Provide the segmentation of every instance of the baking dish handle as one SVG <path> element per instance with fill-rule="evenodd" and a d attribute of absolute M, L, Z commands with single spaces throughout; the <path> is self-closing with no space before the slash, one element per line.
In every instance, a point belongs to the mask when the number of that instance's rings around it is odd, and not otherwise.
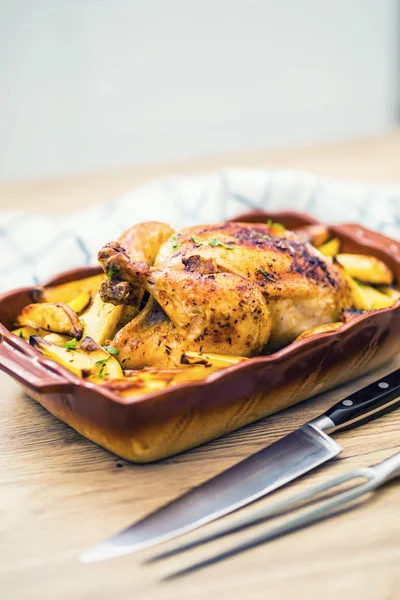
<path fill-rule="evenodd" d="M 13 377 L 26 387 L 35 392 L 44 393 L 65 392 L 74 382 L 66 377 L 63 372 L 63 368 L 52 361 L 48 361 L 38 353 L 24 341 L 1 327 L 0 332 L 0 369 Z"/>

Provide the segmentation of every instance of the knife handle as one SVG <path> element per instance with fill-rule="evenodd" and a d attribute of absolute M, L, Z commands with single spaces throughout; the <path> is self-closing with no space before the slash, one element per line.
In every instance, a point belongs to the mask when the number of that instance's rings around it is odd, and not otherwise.
<path fill-rule="evenodd" d="M 375 413 L 380 413 L 386 408 L 400 400 L 400 369 L 397 370 L 361 389 L 347 397 L 329 409 L 324 416 L 329 418 L 333 422 L 335 429 L 339 426 L 352 424 L 361 419 L 372 415 Z"/>

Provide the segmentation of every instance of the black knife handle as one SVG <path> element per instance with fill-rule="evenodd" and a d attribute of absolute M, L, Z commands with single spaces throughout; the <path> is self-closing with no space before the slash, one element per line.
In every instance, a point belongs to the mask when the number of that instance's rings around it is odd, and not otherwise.
<path fill-rule="evenodd" d="M 337 427 L 343 425 L 349 425 L 376 412 L 378 417 L 379 413 L 391 404 L 395 404 L 396 399 L 400 397 L 400 369 L 397 370 L 350 395 L 329 409 L 325 414 L 334 424 Z"/>
<path fill-rule="evenodd" d="M 335 428 L 342 425 L 349 425 L 363 418 L 380 412 L 388 406 L 395 403 L 396 399 L 400 397 L 400 368 L 388 375 L 348 396 L 330 408 L 325 414 L 334 424 Z"/>

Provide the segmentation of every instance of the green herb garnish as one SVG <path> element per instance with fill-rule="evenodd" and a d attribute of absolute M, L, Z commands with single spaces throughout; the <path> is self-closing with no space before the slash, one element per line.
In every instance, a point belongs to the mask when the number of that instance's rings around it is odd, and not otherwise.
<path fill-rule="evenodd" d="M 104 359 L 99 360 L 95 362 L 95 366 L 103 367 L 101 366 L 103 366 L 110 360 L 111 356 L 108 357 Z"/>
<path fill-rule="evenodd" d="M 177 235 L 173 235 L 172 238 L 172 249 L 175 250 L 177 249 L 179 244 L 178 243 L 178 237 Z"/>
<path fill-rule="evenodd" d="M 273 227 L 277 229 L 284 230 L 286 230 L 286 227 L 280 223 L 276 222 L 273 222 L 272 219 L 268 219 L 267 224 L 269 227 Z"/>
<path fill-rule="evenodd" d="M 77 346 L 77 341 L 75 338 L 66 342 L 64 347 L 65 347 L 67 351 L 76 350 Z"/>
<path fill-rule="evenodd" d="M 103 347 L 105 351 L 106 351 L 110 354 L 114 356 L 116 356 L 119 354 L 119 350 L 111 346 L 104 345 Z"/>
<path fill-rule="evenodd" d="M 268 272 L 264 271 L 266 270 L 260 269 L 259 268 L 259 272 L 263 275 L 267 277 L 269 276 Z"/>
<path fill-rule="evenodd" d="M 118 267 L 112 266 L 108 272 L 107 275 L 108 280 L 111 280 L 117 272 L 118 273 L 120 269 Z"/>
<path fill-rule="evenodd" d="M 196 308 L 195 311 L 197 313 L 203 314 L 204 312 L 202 309 Z"/>
<path fill-rule="evenodd" d="M 23 333 L 21 329 L 18 334 L 21 339 L 25 339 Z"/>
<path fill-rule="evenodd" d="M 217 238 L 211 238 L 213 239 L 209 240 L 208 244 L 213 247 L 221 246 L 227 249 L 233 249 L 237 247 L 234 245 L 228 245 L 223 242 Z"/>
<path fill-rule="evenodd" d="M 206 241 L 202 241 L 198 236 L 194 235 L 191 238 L 194 243 L 200 245 L 206 245 L 209 243 Z"/>

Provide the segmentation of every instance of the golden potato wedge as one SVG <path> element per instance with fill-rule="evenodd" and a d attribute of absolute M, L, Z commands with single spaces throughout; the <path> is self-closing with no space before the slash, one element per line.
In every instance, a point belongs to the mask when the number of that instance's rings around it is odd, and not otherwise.
<path fill-rule="evenodd" d="M 94 368 L 88 377 L 92 378 L 120 378 L 124 376 L 122 368 L 116 357 L 118 356 L 119 351 L 111 346 L 101 346 L 88 336 L 86 336 L 82 342 L 79 349 L 82 352 L 90 356 L 91 360 L 94 361 Z"/>
<path fill-rule="evenodd" d="M 42 337 L 47 341 L 58 345 L 63 346 L 73 339 L 75 339 L 70 336 L 53 333 L 44 332 L 44 335 L 38 334 Z"/>
<path fill-rule="evenodd" d="M 82 293 L 66 303 L 68 306 L 78 314 L 84 311 L 88 306 L 90 302 L 92 297 L 90 293 L 86 291 L 82 292 Z"/>
<path fill-rule="evenodd" d="M 61 346 L 48 341 L 38 336 L 32 336 L 30 339 L 30 344 L 46 356 L 54 360 L 68 369 L 77 375 L 81 377 L 92 379 L 119 378 L 123 378 L 123 371 L 118 361 L 110 354 L 92 340 L 86 337 L 79 348 L 75 339 L 68 342 L 65 346 Z"/>
<path fill-rule="evenodd" d="M 105 380 L 103 379 L 92 379 L 93 383 L 102 384 L 108 389 L 122 396 L 131 396 L 137 394 L 142 394 L 163 389 L 170 385 L 170 380 L 160 377 L 147 377 L 140 373 L 136 376 L 132 376 L 129 378 Z"/>
<path fill-rule="evenodd" d="M 317 247 L 323 244 L 328 241 L 330 237 L 330 233 L 328 227 L 322 224 L 314 224 L 302 227 L 295 230 L 296 235 L 298 235 L 303 241 L 308 242 Z"/>
<path fill-rule="evenodd" d="M 342 316 L 343 322 L 347 323 L 349 321 L 359 316 L 373 313 L 376 310 L 372 310 L 350 309 L 342 309 Z"/>
<path fill-rule="evenodd" d="M 393 280 L 393 274 L 389 268 L 382 261 L 375 257 L 355 254 L 342 254 L 336 254 L 336 261 L 340 263 L 350 275 L 352 277 L 363 283 L 390 285 Z"/>
<path fill-rule="evenodd" d="M 45 330 L 50 332 L 66 334 L 77 339 L 81 339 L 83 331 L 82 326 L 77 315 L 68 305 L 61 303 L 36 303 L 27 305 L 17 317 L 15 324 L 21 326 L 27 326 Z"/>
<path fill-rule="evenodd" d="M 334 331 L 343 325 L 343 322 L 334 322 L 325 324 L 315 326 L 305 331 L 297 337 L 295 341 L 298 341 L 309 337 L 315 335 L 328 332 Z"/>
<path fill-rule="evenodd" d="M 29 343 L 43 354 L 65 367 L 80 377 L 83 377 L 83 373 L 90 372 L 93 366 L 93 364 L 88 355 L 80 353 L 78 350 L 68 350 L 64 347 L 58 345 L 48 341 L 40 336 L 32 336 Z"/>
<path fill-rule="evenodd" d="M 27 326 L 23 326 L 25 327 L 20 327 L 12 331 L 13 334 L 16 335 L 22 339 L 29 341 L 30 336 L 38 335 L 41 336 L 45 335 L 48 333 L 46 331 Z"/>
<path fill-rule="evenodd" d="M 189 382 L 202 380 L 212 373 L 223 369 L 225 367 L 209 367 L 202 365 L 194 365 L 181 368 L 153 368 L 138 370 L 125 370 L 125 379 L 119 380 L 116 379 L 105 382 L 106 387 L 123 396 L 127 396 L 146 393 L 170 386 Z"/>
<path fill-rule="evenodd" d="M 99 344 L 103 345 L 107 340 L 111 339 L 121 317 L 123 309 L 123 305 L 115 306 L 109 303 L 104 303 L 99 294 L 96 294 L 92 304 L 87 312 L 82 315 L 80 320 L 83 327 L 84 333 L 85 336 L 89 336 Z"/>
<path fill-rule="evenodd" d="M 317 248 L 324 256 L 331 257 L 335 256 L 340 252 L 341 244 L 340 240 L 339 239 L 335 237 L 323 244 L 317 246 Z"/>
<path fill-rule="evenodd" d="M 378 286 L 377 290 L 384 294 L 393 299 L 394 303 L 395 302 L 400 299 L 400 291 L 391 286 Z"/>
<path fill-rule="evenodd" d="M 121 316 L 117 325 L 117 330 L 121 329 L 123 327 L 136 317 L 139 313 L 139 309 L 135 306 L 127 305 L 123 305 Z"/>
<path fill-rule="evenodd" d="M 221 368 L 230 366 L 234 364 L 237 364 L 248 359 L 244 357 L 232 356 L 215 354 L 205 353 L 200 353 L 188 351 L 182 355 L 181 360 L 181 364 L 186 365 L 201 365 L 209 367 L 219 367 Z"/>
<path fill-rule="evenodd" d="M 350 287 L 351 287 L 354 305 L 354 308 L 364 310 L 369 310 L 386 308 L 392 306 L 396 301 L 374 288 L 351 278 L 349 278 Z"/>
<path fill-rule="evenodd" d="M 69 282 L 62 284 L 46 288 L 37 287 L 33 292 L 34 299 L 39 302 L 50 302 L 54 303 L 59 302 L 68 303 L 75 298 L 86 292 L 92 297 L 99 291 L 100 285 L 105 277 L 104 272 L 96 275 L 86 278 Z"/>

